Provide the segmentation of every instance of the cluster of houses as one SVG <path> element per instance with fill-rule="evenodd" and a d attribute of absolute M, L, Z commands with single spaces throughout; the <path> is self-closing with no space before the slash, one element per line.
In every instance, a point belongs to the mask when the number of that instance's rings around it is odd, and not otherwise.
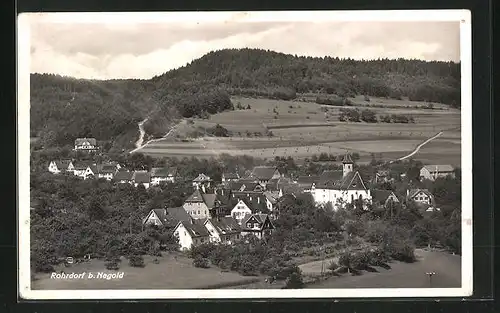
<path fill-rule="evenodd" d="M 181 207 L 157 209 L 152 209 L 142 221 L 144 225 L 151 224 L 171 227 L 178 238 L 181 249 L 189 249 L 194 245 L 210 242 L 230 244 L 248 235 L 252 235 L 264 240 L 274 229 L 273 221 L 279 213 L 279 203 L 285 194 L 310 193 L 317 204 L 323 206 L 330 204 L 335 209 L 341 206 L 358 200 L 362 203 L 382 206 L 409 201 L 421 204 L 424 212 L 432 212 L 439 209 L 435 208 L 434 196 L 426 189 L 408 189 L 405 195 L 397 195 L 389 190 L 372 189 L 355 168 L 351 155 L 346 154 L 342 160 L 342 171 L 325 171 L 319 176 L 301 176 L 293 179 L 286 177 L 274 166 L 257 166 L 247 175 L 240 177 L 239 173 L 223 173 L 220 183 L 215 182 L 203 172 L 191 181 L 195 191 L 184 202 Z M 163 183 L 174 183 L 180 178 L 176 168 L 153 168 L 149 171 L 129 171 L 115 162 L 109 162 L 102 164 L 83 162 L 74 163 L 70 160 L 50 161 L 49 171 L 55 174 L 69 172 L 84 179 L 92 178 L 102 178 L 121 184 L 142 185 L 146 188 Z M 454 174 L 454 168 L 449 165 L 426 165 L 420 171 L 421 178 L 432 180 Z M 371 182 L 378 183 L 391 180 L 389 171 L 378 171 Z M 88 149 L 95 146 L 95 141 L 86 139 L 78 142 Z"/>
<path fill-rule="evenodd" d="M 260 239 L 265 239 L 274 229 L 273 221 L 276 217 L 278 200 L 283 196 L 284 190 L 295 184 L 282 175 L 276 167 L 258 166 L 246 178 L 241 178 L 235 173 L 223 173 L 221 184 L 215 185 L 210 177 L 204 174 L 198 175 L 192 182 L 195 190 L 184 202 L 183 207 L 175 208 L 152 209 L 143 221 L 143 225 L 152 224 L 159 226 L 169 226 L 174 228 L 173 232 L 179 239 L 179 244 L 183 250 L 188 249 L 194 245 L 211 242 L 230 244 L 248 235 L 252 235 Z"/>

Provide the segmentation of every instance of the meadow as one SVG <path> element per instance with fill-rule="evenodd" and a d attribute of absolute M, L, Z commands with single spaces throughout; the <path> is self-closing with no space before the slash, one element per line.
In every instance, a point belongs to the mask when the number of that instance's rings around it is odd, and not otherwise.
<path fill-rule="evenodd" d="M 250 155 L 263 158 L 273 158 L 277 156 L 290 156 L 301 159 L 320 153 L 344 154 L 346 150 L 359 153 L 362 160 L 369 160 L 371 153 L 382 154 L 382 158 L 388 159 L 401 157 L 409 153 L 419 144 L 439 132 L 444 131 L 442 135 L 423 147 L 413 158 L 433 162 L 449 160 L 459 166 L 460 160 L 460 110 L 450 108 L 444 105 L 434 104 L 430 110 L 426 103 L 387 99 L 372 98 L 369 103 L 361 97 L 351 98 L 355 106 L 343 107 L 321 105 L 313 102 L 244 98 L 231 98 L 235 106 L 249 108 L 223 112 L 213 115 L 208 119 L 193 119 L 179 127 L 167 138 L 145 145 L 139 152 L 156 157 L 167 156 L 182 157 L 186 156 L 209 157 L 224 153 L 235 155 Z M 338 121 L 341 108 L 357 108 L 361 110 L 368 108 L 378 115 L 402 114 L 414 116 L 415 123 L 405 124 L 386 123 L 344 122 Z M 219 124 L 231 132 L 232 137 L 209 137 L 189 138 L 189 134 L 198 128 L 209 128 Z"/>

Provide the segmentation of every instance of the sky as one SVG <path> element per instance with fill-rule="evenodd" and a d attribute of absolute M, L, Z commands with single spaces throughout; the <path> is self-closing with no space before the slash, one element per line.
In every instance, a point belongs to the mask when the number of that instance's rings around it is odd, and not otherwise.
<path fill-rule="evenodd" d="M 299 20 L 279 20 L 251 21 L 243 19 L 162 19 L 153 19 L 149 22 L 117 20 L 102 18 L 81 20 L 73 19 L 53 20 L 46 14 L 30 15 L 30 72 L 35 73 L 52 73 L 80 78 L 97 79 L 139 78 L 147 79 L 185 65 L 211 51 L 227 48 L 258 48 L 299 55 L 319 57 L 326 56 L 359 59 L 394 58 L 413 58 L 425 60 L 460 61 L 460 29 L 458 21 L 371 21 Z"/>

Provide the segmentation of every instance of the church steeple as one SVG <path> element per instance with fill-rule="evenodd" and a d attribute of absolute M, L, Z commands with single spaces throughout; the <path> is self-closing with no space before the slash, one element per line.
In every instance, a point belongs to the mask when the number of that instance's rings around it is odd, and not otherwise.
<path fill-rule="evenodd" d="M 354 163 L 349 153 L 347 152 L 344 156 L 342 160 L 343 168 L 343 177 L 346 177 L 349 173 L 353 171 L 353 165 Z"/>

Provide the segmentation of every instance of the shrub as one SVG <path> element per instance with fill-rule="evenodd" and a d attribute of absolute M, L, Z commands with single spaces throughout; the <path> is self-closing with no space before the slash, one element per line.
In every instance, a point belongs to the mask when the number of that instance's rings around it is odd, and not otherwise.
<path fill-rule="evenodd" d="M 299 289 L 304 287 L 304 284 L 301 273 L 299 272 L 294 272 L 287 278 L 284 289 Z"/>
<path fill-rule="evenodd" d="M 128 257 L 129 261 L 129 265 L 133 267 L 143 267 L 145 266 L 143 257 L 140 255 L 132 255 Z"/>
<path fill-rule="evenodd" d="M 105 265 L 106 269 L 111 270 L 118 270 L 119 268 L 119 262 L 118 264 L 117 260 L 110 260 L 105 263 Z"/>
<path fill-rule="evenodd" d="M 199 268 L 208 268 L 210 267 L 210 263 L 209 259 L 200 257 L 198 257 L 193 260 L 193 266 Z"/>
<path fill-rule="evenodd" d="M 332 271 L 334 271 L 338 269 L 339 268 L 339 264 L 338 264 L 334 261 L 333 261 L 328 265 L 328 269 Z"/>
<path fill-rule="evenodd" d="M 370 102 L 370 98 L 366 95 L 364 97 L 364 101 Z"/>

